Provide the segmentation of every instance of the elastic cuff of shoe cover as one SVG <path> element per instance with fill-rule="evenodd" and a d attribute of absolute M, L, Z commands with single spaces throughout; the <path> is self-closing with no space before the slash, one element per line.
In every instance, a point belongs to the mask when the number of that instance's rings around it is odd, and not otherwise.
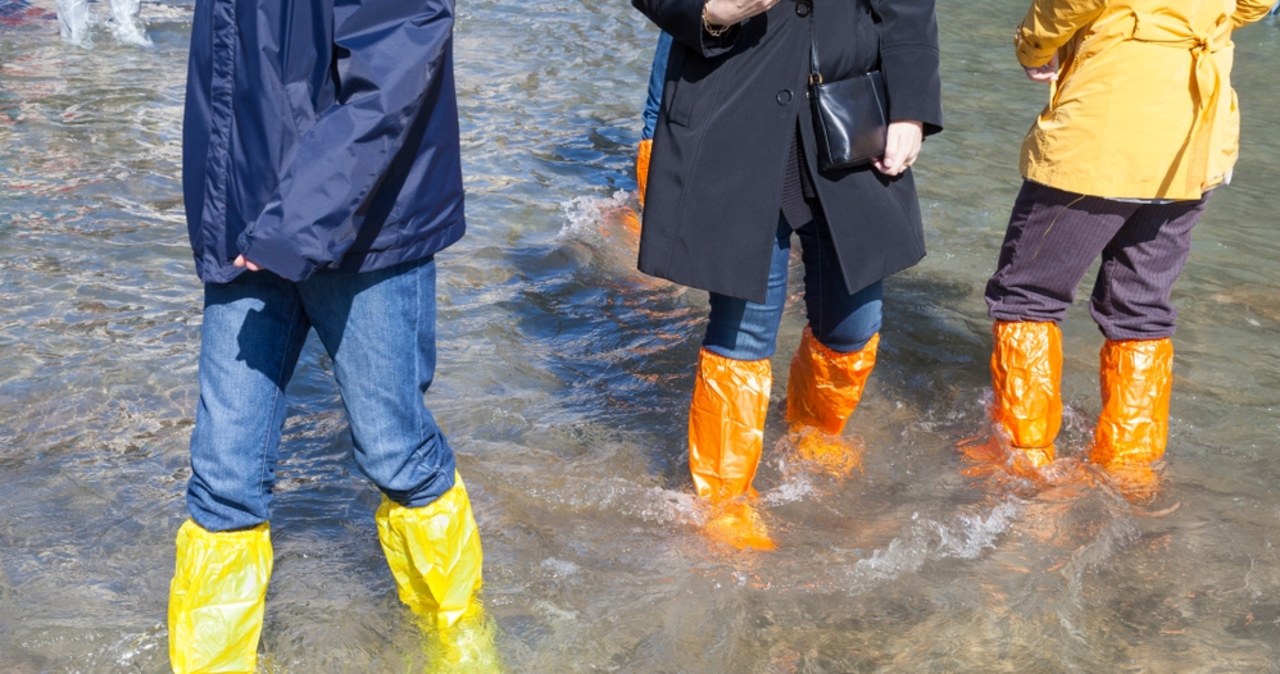
<path fill-rule="evenodd" d="M 788 383 L 787 406 L 787 420 L 794 430 L 805 426 L 818 428 L 832 435 L 839 434 L 861 400 L 866 383 L 875 364 L 880 335 L 876 332 L 860 350 L 852 352 L 838 352 L 824 345 L 814 336 L 810 327 L 806 326 L 798 349 L 792 361 Z"/>
<path fill-rule="evenodd" d="M 177 536 L 175 573 L 171 585 L 168 611 L 170 660 L 173 670 L 180 673 L 210 671 L 255 672 L 257 647 L 262 625 L 265 598 L 273 562 L 268 523 L 250 529 L 211 533 L 189 519 L 180 528 Z"/>
<path fill-rule="evenodd" d="M 1056 324 L 1049 322 L 996 322 L 993 326 L 993 347 L 990 365 L 994 392 L 993 419 L 1009 436 L 1012 445 L 1020 448 L 1051 449 L 1060 429 L 1062 414 L 1060 387 L 1062 365 L 1061 332 Z"/>
<path fill-rule="evenodd" d="M 455 474 L 455 485 L 430 504 L 417 508 L 408 508 L 384 498 L 375 516 L 379 537 L 390 569 L 395 579 L 400 599 L 421 617 L 434 620 L 443 628 L 455 624 L 470 609 L 475 592 L 481 587 L 482 552 L 480 539 L 465 486 L 460 476 Z"/>
<path fill-rule="evenodd" d="M 770 359 L 747 361 L 729 359 L 704 348 L 700 353 L 697 375 L 690 407 L 689 432 L 689 455 L 690 469 L 697 493 L 701 497 L 720 500 L 748 494 L 762 453 L 765 422 L 772 383 Z"/>

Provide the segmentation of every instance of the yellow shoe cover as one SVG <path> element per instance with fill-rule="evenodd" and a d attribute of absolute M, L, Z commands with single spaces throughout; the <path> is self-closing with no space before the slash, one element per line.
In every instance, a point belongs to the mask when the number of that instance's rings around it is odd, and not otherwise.
<path fill-rule="evenodd" d="M 705 349 L 700 352 L 699 363 L 690 409 L 689 430 L 689 456 L 690 468 L 697 495 L 718 501 L 751 493 L 751 485 L 762 453 L 765 422 L 772 381 L 770 361 L 766 359 L 747 361 L 729 359 Z"/>
<path fill-rule="evenodd" d="M 990 364 L 994 393 L 993 420 L 1009 437 L 1011 445 L 1025 453 L 1027 459 L 1036 469 L 1054 461 L 1054 443 L 1061 427 L 1062 409 L 1060 386 L 1062 367 L 1061 331 L 1056 324 L 1049 322 L 996 322 L 993 327 L 993 349 Z"/>
<path fill-rule="evenodd" d="M 480 603 L 476 600 L 468 611 L 453 625 L 441 627 L 435 620 L 420 620 L 420 626 L 426 638 L 423 651 L 428 663 L 425 671 L 435 674 L 494 674 L 505 670 L 496 646 L 496 625 L 486 615 Z"/>
<path fill-rule="evenodd" d="M 867 381 L 874 367 L 880 337 L 877 332 L 860 351 L 845 353 L 837 352 L 820 343 L 814 336 L 810 328 L 806 325 L 798 349 L 791 363 L 787 397 L 787 419 L 793 430 L 798 426 L 814 427 L 834 436 L 841 433 L 847 420 L 859 404 Z"/>
<path fill-rule="evenodd" d="M 770 535 L 767 527 L 758 512 L 748 504 L 737 500 L 732 500 L 712 505 L 704 530 L 707 537 L 717 542 L 739 549 L 773 550 L 777 547 Z"/>
<path fill-rule="evenodd" d="M 1173 347 L 1170 339 L 1151 340 L 1107 340 L 1100 353 L 1100 376 L 1102 408 L 1096 430 L 1090 460 L 1111 472 L 1119 472 L 1122 466 L 1148 466 L 1163 457 L 1167 441 L 1172 374 Z"/>
<path fill-rule="evenodd" d="M 397 586 L 400 599 L 424 620 L 433 620 L 443 629 L 456 624 L 472 606 L 475 592 L 481 587 L 482 550 L 468 495 L 461 477 L 455 473 L 455 485 L 430 504 L 417 508 L 407 508 L 384 497 L 375 517 L 380 541 Z"/>
<path fill-rule="evenodd" d="M 189 519 L 180 527 L 176 542 L 177 553 L 168 609 L 170 661 L 173 671 L 180 674 L 200 672 L 252 672 L 256 671 L 257 649 L 262 626 L 266 592 L 273 562 L 268 524 L 264 523 L 252 529 L 211 533 Z"/>
<path fill-rule="evenodd" d="M 638 189 L 638 200 L 641 208 L 643 209 L 646 193 L 652 145 L 652 139 L 644 139 L 638 142 L 636 160 L 635 164 L 636 178 Z"/>

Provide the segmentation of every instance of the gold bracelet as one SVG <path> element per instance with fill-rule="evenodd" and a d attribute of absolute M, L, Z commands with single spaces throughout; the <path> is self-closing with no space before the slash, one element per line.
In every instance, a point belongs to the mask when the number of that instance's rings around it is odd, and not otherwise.
<path fill-rule="evenodd" d="M 710 23 L 707 12 L 709 1 L 704 4 L 701 17 L 704 31 L 712 37 L 719 37 L 729 29 L 729 26 L 717 26 Z"/>

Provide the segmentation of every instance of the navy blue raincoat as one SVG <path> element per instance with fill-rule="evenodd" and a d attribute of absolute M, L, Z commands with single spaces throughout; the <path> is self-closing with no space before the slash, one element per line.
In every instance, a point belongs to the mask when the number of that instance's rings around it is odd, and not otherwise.
<path fill-rule="evenodd" d="M 183 137 L 185 206 L 197 272 L 204 282 L 225 283 L 242 272 L 231 264 L 239 254 L 280 276 L 297 281 L 327 270 L 368 271 L 429 257 L 461 237 L 465 229 L 458 126 L 452 60 L 453 0 L 197 0 L 192 35 Z"/>

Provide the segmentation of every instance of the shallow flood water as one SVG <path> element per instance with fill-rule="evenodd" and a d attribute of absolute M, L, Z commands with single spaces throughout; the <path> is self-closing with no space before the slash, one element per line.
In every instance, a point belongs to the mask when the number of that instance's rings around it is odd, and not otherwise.
<path fill-rule="evenodd" d="M 1154 503 L 1133 507 L 1107 487 L 1076 482 L 1047 487 L 974 474 L 955 443 L 984 431 L 990 329 L 981 297 L 1018 183 L 1016 148 L 1047 93 L 1022 77 L 1009 44 L 1023 1 L 944 2 L 940 8 L 948 130 L 927 143 L 918 170 L 930 255 L 888 284 L 880 366 L 845 436 L 864 449 L 862 470 L 840 480 L 797 461 L 783 438 L 781 408 L 787 365 L 804 320 L 798 306 L 788 313 L 775 360 L 775 394 L 757 486 L 779 550 L 744 554 L 703 539 L 684 461 L 685 414 L 705 311 L 705 294 L 650 279 L 634 271 L 634 239 L 623 223 L 634 202 L 631 163 L 655 32 L 626 2 L 467 0 L 458 4 L 457 55 L 470 233 L 440 258 L 439 371 L 427 401 L 449 435 L 474 502 L 487 556 L 484 605 L 497 627 L 497 648 L 510 672 L 1280 672 L 1280 352 L 1273 178 L 1280 174 L 1275 63 L 1280 62 L 1280 27 L 1273 18 L 1238 32 L 1235 83 L 1243 106 L 1244 144 L 1234 183 L 1213 198 L 1175 296 L 1181 309 L 1166 486 Z M 165 612 L 176 528 L 182 521 L 201 303 L 180 209 L 180 127 L 190 3 L 144 4 L 153 49 L 121 46 L 100 26 L 91 49 L 60 44 L 50 0 L 38 0 L 21 21 L 0 24 L 0 672 L 160 672 L 167 668 Z M 397 599 L 373 530 L 377 493 L 353 468 L 342 409 L 321 348 L 311 343 L 294 382 L 272 522 L 276 558 L 262 639 L 262 672 L 421 671 L 420 638 Z M 1067 420 L 1059 448 L 1064 473 L 1085 454 L 1097 408 L 1097 330 L 1079 301 L 1065 327 Z"/>

